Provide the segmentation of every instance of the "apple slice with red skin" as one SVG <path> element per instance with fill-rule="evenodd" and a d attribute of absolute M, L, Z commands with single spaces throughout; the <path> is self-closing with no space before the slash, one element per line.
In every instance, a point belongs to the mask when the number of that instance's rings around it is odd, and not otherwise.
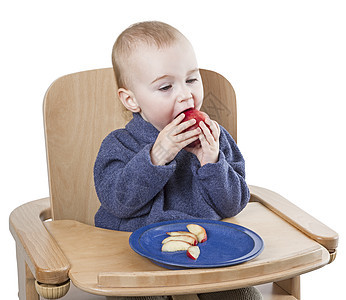
<path fill-rule="evenodd" d="M 170 236 L 166 238 L 162 241 L 162 244 L 166 243 L 173 240 L 177 240 L 184 241 L 188 243 L 193 246 L 197 244 L 197 239 L 188 235 L 178 235 L 174 236 Z"/>
<path fill-rule="evenodd" d="M 194 260 L 195 260 L 199 257 L 200 253 L 200 248 L 197 246 L 191 246 L 187 249 L 187 253 L 186 251 L 188 257 Z"/>
<path fill-rule="evenodd" d="M 197 236 L 190 232 L 186 231 L 174 231 L 170 232 L 167 232 L 165 233 L 171 236 L 179 236 L 186 235 L 191 237 L 195 239 L 196 241 L 195 245 L 196 244 L 198 243 L 198 239 Z"/>
<path fill-rule="evenodd" d="M 172 240 L 174 241 L 169 241 L 163 244 L 161 250 L 161 251 L 166 252 L 186 251 L 187 251 L 188 248 L 192 245 L 184 241 L 175 240 L 177 241 Z"/>
<path fill-rule="evenodd" d="M 188 224 L 187 227 L 188 230 L 192 233 L 197 236 L 198 242 L 201 243 L 205 242 L 207 239 L 207 235 L 206 231 L 202 226 L 195 224 Z"/>
<path fill-rule="evenodd" d="M 188 121 L 192 119 L 196 119 L 196 123 L 185 130 L 184 131 L 184 132 L 188 131 L 193 130 L 199 127 L 200 120 L 201 121 L 205 122 L 205 121 L 208 116 L 207 114 L 196 109 L 192 108 L 191 108 L 182 112 L 185 116 L 182 122 Z M 194 147 L 199 145 L 200 144 L 200 140 L 198 139 L 188 145 L 187 147 Z M 205 123 L 209 130 L 210 130 L 210 126 Z"/>

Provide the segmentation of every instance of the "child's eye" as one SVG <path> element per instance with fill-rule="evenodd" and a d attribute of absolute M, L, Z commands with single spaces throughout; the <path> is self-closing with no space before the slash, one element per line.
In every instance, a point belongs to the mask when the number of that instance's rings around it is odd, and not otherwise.
<path fill-rule="evenodd" d="M 195 82 L 198 81 L 196 78 L 192 78 L 194 79 L 190 79 L 186 80 L 187 81 L 185 82 L 190 84 Z"/>
<path fill-rule="evenodd" d="M 167 91 L 173 86 L 171 85 L 168 85 L 164 86 L 158 89 L 161 91 Z"/>

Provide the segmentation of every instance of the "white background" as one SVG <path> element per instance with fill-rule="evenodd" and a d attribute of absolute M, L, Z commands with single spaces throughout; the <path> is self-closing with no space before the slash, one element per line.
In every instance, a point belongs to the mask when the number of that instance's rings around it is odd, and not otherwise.
<path fill-rule="evenodd" d="M 17 280 L 14 242 L 8 230 L 8 216 L 12 210 L 23 203 L 49 195 L 46 164 L 42 114 L 42 102 L 45 91 L 53 80 L 68 73 L 111 66 L 111 49 L 116 36 L 131 23 L 146 20 L 160 20 L 175 26 L 187 36 L 195 47 L 200 67 L 214 70 L 224 75 L 234 86 L 238 101 L 238 144 L 246 160 L 247 183 L 269 188 L 281 194 L 341 234 L 339 253 L 334 263 L 316 271 L 302 276 L 302 299 L 340 299 L 345 294 L 343 269 L 346 265 L 344 244 L 345 222 L 344 204 L 346 196 L 341 187 L 345 184 L 346 154 L 345 138 L 346 62 L 345 30 L 346 26 L 346 10 L 342 1 L 267 1 L 102 1 L 56 1 L 20 0 L 16 1 L 3 1 L 0 7 L 1 53 L 0 58 L 1 86 L 0 90 L 1 166 L 1 247 L 3 268 L 1 282 L 8 294 L 7 299 L 17 299 Z"/>

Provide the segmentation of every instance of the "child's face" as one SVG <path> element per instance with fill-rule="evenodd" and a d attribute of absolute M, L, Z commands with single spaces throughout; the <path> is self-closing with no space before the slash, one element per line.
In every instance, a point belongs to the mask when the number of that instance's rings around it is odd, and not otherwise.
<path fill-rule="evenodd" d="M 149 122 L 160 131 L 176 117 L 180 113 L 188 108 L 194 107 L 199 110 L 202 105 L 203 97 L 203 87 L 194 51 L 190 43 L 186 40 L 182 38 L 176 42 L 171 46 L 161 49 L 155 47 L 143 45 L 131 56 L 130 65 L 131 70 L 130 79 L 131 77 L 130 90 L 133 92 L 135 100 L 139 106 L 142 117 Z"/>

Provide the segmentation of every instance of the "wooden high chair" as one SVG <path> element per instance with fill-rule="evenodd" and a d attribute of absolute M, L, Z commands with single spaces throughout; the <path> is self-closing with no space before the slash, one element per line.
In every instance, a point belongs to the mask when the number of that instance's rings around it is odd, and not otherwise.
<path fill-rule="evenodd" d="M 158 266 L 131 250 L 128 243 L 130 233 L 107 230 L 94 227 L 94 216 L 99 206 L 93 183 L 93 167 L 101 142 L 108 133 L 117 128 L 123 127 L 127 122 L 117 98 L 114 76 L 111 68 L 107 68 L 71 74 L 60 78 L 49 87 L 44 99 L 44 118 L 50 193 L 50 197 L 27 203 L 15 209 L 10 216 L 10 230 L 16 242 L 20 299 L 39 299 L 39 295 L 53 299 L 66 295 L 63 299 L 100 299 L 106 296 L 174 295 L 174 299 L 196 299 L 195 293 L 211 292 L 256 285 L 261 291 L 265 299 L 300 299 L 300 275 L 324 266 L 334 260 L 338 241 L 338 234 L 278 194 L 260 187 L 250 186 L 251 201 L 238 216 L 223 220 L 242 225 L 258 233 L 264 241 L 264 250 L 258 257 L 245 263 L 233 266 L 207 269 L 168 270 Z M 202 109 L 226 128 L 237 141 L 236 99 L 232 86 L 224 77 L 212 71 L 200 70 L 203 80 L 205 97 Z M 78 296 L 77 290 L 83 291 L 82 296 Z M 69 293 L 70 280 L 73 284 Z"/>

